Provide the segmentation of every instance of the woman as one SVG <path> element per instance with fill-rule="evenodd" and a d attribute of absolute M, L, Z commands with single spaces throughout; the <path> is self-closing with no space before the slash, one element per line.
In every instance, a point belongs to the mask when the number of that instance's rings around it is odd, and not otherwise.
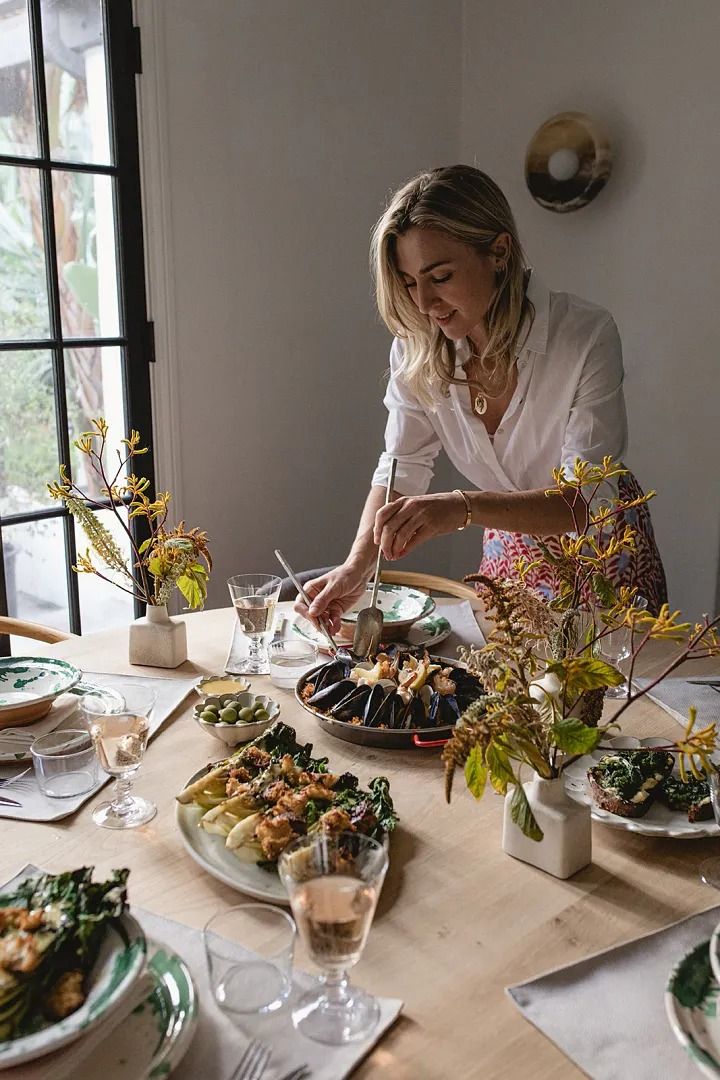
<path fill-rule="evenodd" d="M 385 443 L 351 551 L 343 564 L 307 583 L 311 618 L 323 617 L 337 631 L 340 615 L 362 594 L 373 570 L 378 543 L 386 560 L 397 560 L 428 539 L 472 525 L 484 528 L 481 573 L 512 577 L 516 558 L 538 554 L 531 536 L 552 537 L 574 529 L 571 513 L 561 496 L 545 496 L 555 467 L 572 468 L 576 458 L 599 464 L 606 454 L 622 461 L 627 441 L 621 346 L 615 322 L 606 310 L 566 293 L 551 293 L 526 265 L 512 213 L 503 193 L 487 175 L 469 166 L 457 165 L 421 174 L 397 191 L 374 230 L 371 255 L 380 314 L 394 336 L 385 404 L 388 410 Z M 635 585 L 654 613 L 666 599 L 665 579 L 646 506 L 630 511 L 628 519 L 638 533 L 634 558 L 619 557 L 609 569 L 616 585 Z M 473 489 L 427 494 L 435 458 L 442 448 Z M 635 498 L 640 488 L 629 474 L 601 494 Z M 556 585 L 546 563 L 528 580 L 548 595 Z M 392 503 L 383 507 L 390 458 L 398 459 Z"/>

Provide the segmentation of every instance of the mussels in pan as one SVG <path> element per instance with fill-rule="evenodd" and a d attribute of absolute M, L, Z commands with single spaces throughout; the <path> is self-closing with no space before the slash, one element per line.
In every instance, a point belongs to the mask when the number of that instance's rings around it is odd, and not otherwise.
<path fill-rule="evenodd" d="M 392 654 L 379 652 L 373 660 L 358 662 L 334 659 L 313 672 L 300 691 L 303 701 L 319 713 L 350 724 L 393 730 L 438 728 L 453 726 L 463 711 L 484 692 L 479 680 L 462 668 L 437 662 L 424 650 L 398 649 Z"/>

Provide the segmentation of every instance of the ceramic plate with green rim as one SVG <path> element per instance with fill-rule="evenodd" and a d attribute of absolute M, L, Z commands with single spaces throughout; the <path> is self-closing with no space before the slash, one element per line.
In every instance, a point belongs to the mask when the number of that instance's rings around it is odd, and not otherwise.
<path fill-rule="evenodd" d="M 0 662 L 0 727 L 30 723 L 44 716 L 49 710 L 54 700 L 61 694 L 70 690 L 80 682 L 82 675 L 81 671 L 66 661 L 54 658 L 30 657 L 1 657 Z"/>
<path fill-rule="evenodd" d="M 401 643 L 415 647 L 429 647 L 445 640 L 451 634 L 451 626 L 449 622 L 444 616 L 434 613 L 420 620 L 412 625 Z M 292 625 L 293 632 L 299 636 L 314 643 L 323 651 L 329 651 L 325 637 L 313 627 L 309 621 L 300 616 L 296 616 L 295 621 Z M 393 643 L 385 641 L 386 645 Z M 338 644 L 342 643 L 338 638 Z"/>
<path fill-rule="evenodd" d="M 425 618 L 435 610 L 435 601 L 424 592 L 407 586 L 385 583 L 380 583 L 376 603 L 383 616 L 383 630 L 381 640 L 386 640 L 406 630 L 421 618 Z M 353 607 L 342 615 L 341 623 L 349 629 L 351 635 L 354 631 L 359 611 L 368 606 L 372 597 L 372 586 L 368 585 L 366 592 Z"/>
<path fill-rule="evenodd" d="M 191 1042 L 198 1022 L 197 993 L 190 971 L 180 956 L 161 946 L 150 943 L 148 970 L 155 982 L 147 997 L 123 1022 L 120 1028 L 115 1028 L 82 1063 L 84 1076 L 101 1077 L 105 1080 L 164 1080 L 180 1062 Z"/>
<path fill-rule="evenodd" d="M 84 1035 L 124 999 L 142 973 L 147 953 L 147 943 L 143 932 L 136 920 L 126 912 L 119 920 L 109 926 L 97 959 L 87 980 L 88 994 L 82 1006 L 65 1018 L 54 1023 L 41 1021 L 36 1031 L 0 1043 L 0 1071 L 52 1052 Z"/>
<path fill-rule="evenodd" d="M 690 1058 L 704 1076 L 720 1079 L 720 1011 L 718 1007 L 720 996 L 720 987 L 713 974 L 710 958 L 710 942 L 706 939 L 685 955 L 672 972 L 665 993 L 665 1008 L 672 1030 Z"/>

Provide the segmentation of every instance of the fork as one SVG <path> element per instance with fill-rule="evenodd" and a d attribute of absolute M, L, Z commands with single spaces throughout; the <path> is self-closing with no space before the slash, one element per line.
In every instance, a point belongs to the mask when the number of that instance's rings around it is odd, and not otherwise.
<path fill-rule="evenodd" d="M 24 770 L 9 777 L 4 778 L 0 778 L 0 788 L 2 788 L 17 781 L 31 771 L 30 767 L 24 768 Z"/>
<path fill-rule="evenodd" d="M 280 1080 L 307 1080 L 311 1075 L 309 1067 L 303 1064 L 281 1077 Z"/>
<path fill-rule="evenodd" d="M 261 1080 L 271 1055 L 271 1049 L 257 1040 L 252 1040 L 247 1047 L 236 1069 L 231 1075 L 230 1080 Z"/>

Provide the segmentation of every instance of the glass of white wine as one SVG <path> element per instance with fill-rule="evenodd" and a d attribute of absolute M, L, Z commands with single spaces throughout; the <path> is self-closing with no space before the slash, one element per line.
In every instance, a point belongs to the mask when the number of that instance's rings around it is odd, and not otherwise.
<path fill-rule="evenodd" d="M 267 644 L 273 627 L 275 610 L 282 583 L 280 577 L 268 574 L 253 573 L 232 576 L 228 580 L 228 587 L 242 633 L 248 638 L 248 657 L 232 669 L 237 673 L 261 675 L 268 674 L 270 670 Z"/>
<path fill-rule="evenodd" d="M 367 939 L 388 864 L 386 849 L 377 840 L 356 833 L 342 832 L 335 835 L 312 833 L 301 837 L 286 848 L 279 859 L 279 872 L 288 892 L 298 932 L 311 959 L 323 972 L 319 985 L 304 994 L 293 1011 L 293 1024 L 305 1036 L 321 1043 L 339 1045 L 364 1038 L 376 1027 L 380 1016 L 379 1004 L 373 996 L 349 984 L 347 972 L 359 961 Z"/>
<path fill-rule="evenodd" d="M 99 695 L 89 695 L 83 699 L 83 710 L 99 762 L 103 770 L 115 779 L 111 800 L 99 804 L 93 812 L 93 821 L 102 827 L 116 829 L 128 829 L 144 824 L 152 819 L 157 812 L 156 804 L 130 793 L 134 778 L 141 764 L 149 736 L 151 712 L 156 700 L 156 692 L 146 687 L 122 688 L 122 703 L 110 701 Z"/>

